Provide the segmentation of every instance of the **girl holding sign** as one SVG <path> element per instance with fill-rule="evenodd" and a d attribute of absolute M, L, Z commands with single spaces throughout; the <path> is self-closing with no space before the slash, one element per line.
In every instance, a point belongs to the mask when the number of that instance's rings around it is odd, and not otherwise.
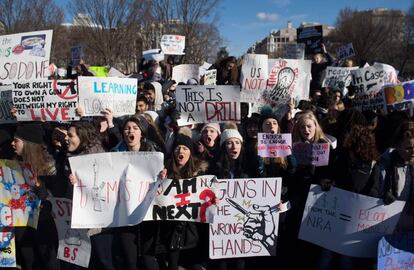
<path fill-rule="evenodd" d="M 151 228 L 148 229 L 142 237 L 144 239 L 143 244 L 144 255 L 143 258 L 145 269 L 152 270 L 161 268 L 159 264 L 165 259 L 168 263 L 168 270 L 177 270 L 180 257 L 185 258 L 191 266 L 186 269 L 205 269 L 205 263 L 208 258 L 208 224 L 192 222 L 176 221 L 154 221 Z M 193 154 L 193 142 L 191 137 L 178 133 L 173 144 L 173 152 L 172 156 L 166 163 L 166 168 L 160 175 L 161 178 L 177 179 L 186 179 L 201 175 L 203 175 L 208 168 L 208 163 L 195 158 Z"/>
<path fill-rule="evenodd" d="M 36 230 L 30 227 L 19 227 L 15 228 L 17 246 L 17 262 L 25 269 L 33 269 L 34 265 L 40 265 L 42 269 L 58 269 L 57 250 L 57 246 L 58 240 L 56 227 L 51 212 L 52 207 L 50 202 L 47 200 L 49 196 L 47 190 L 47 186 L 53 185 L 56 180 L 56 173 L 55 162 L 51 156 L 47 151 L 43 139 L 43 127 L 39 124 L 23 124 L 18 127 L 14 135 L 14 139 L 11 144 L 19 160 L 26 162 L 30 164 L 34 174 L 34 182 L 28 184 L 31 184 L 34 192 L 42 201 L 38 224 Z"/>
<path fill-rule="evenodd" d="M 287 213 L 287 231 L 289 242 L 288 254 L 292 254 L 296 253 L 305 254 L 306 264 L 314 266 L 318 250 L 320 249 L 316 246 L 297 239 L 301 223 L 303 211 L 305 206 L 308 193 L 311 184 L 317 184 L 321 185 L 323 190 L 328 190 L 333 183 L 332 172 L 330 166 L 332 155 L 332 149 L 330 149 L 329 164 L 326 166 L 321 166 L 317 167 L 310 162 L 307 164 L 300 164 L 297 168 L 294 177 L 289 183 L 289 199 L 291 203 L 291 208 Z M 296 143 L 312 144 L 321 143 L 327 143 L 331 144 L 331 142 L 322 130 L 315 116 L 311 111 L 300 113 L 298 117 L 293 129 L 293 146 Z M 289 262 L 295 262 L 294 258 L 289 258 Z M 312 155 L 312 150 L 306 154 Z M 305 159 L 312 160 L 310 156 Z M 297 155 L 294 149 L 293 154 Z"/>
<path fill-rule="evenodd" d="M 68 156 L 73 156 L 97 153 L 102 153 L 104 150 L 101 142 L 95 128 L 91 124 L 79 122 L 77 123 L 72 123 L 67 133 L 67 146 Z M 90 229 L 88 233 L 91 237 L 90 237 L 92 248 L 91 260 L 90 264 L 91 268 L 96 267 L 107 270 L 113 270 L 115 269 L 112 258 L 113 229 Z M 73 186 L 77 184 L 76 175 L 70 174 L 69 179 Z"/>

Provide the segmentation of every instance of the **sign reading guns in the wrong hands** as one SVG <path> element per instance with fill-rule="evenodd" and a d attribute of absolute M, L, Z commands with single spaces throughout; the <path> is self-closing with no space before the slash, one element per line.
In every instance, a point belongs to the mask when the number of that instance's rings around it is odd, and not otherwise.
<path fill-rule="evenodd" d="M 176 108 L 180 115 L 180 119 L 177 120 L 179 126 L 191 124 L 216 122 L 217 123 L 231 121 L 240 121 L 240 86 L 177 86 L 176 95 Z"/>

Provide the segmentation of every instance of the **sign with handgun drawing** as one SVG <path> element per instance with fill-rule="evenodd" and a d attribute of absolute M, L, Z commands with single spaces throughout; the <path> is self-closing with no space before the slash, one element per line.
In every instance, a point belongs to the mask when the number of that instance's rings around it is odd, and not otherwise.
<path fill-rule="evenodd" d="M 163 169 L 163 154 L 158 152 L 120 152 L 116 153 L 102 153 L 73 157 L 69 159 L 72 172 L 77 178 L 77 182 L 74 186 L 74 188 L 71 228 L 93 228 L 116 227 L 139 224 L 143 219 L 149 206 L 155 195 L 157 187 L 155 182 L 158 174 Z"/>
<path fill-rule="evenodd" d="M 281 178 L 252 178 L 248 179 L 228 179 L 218 180 L 218 188 L 216 188 L 216 195 L 220 202 L 216 208 L 216 214 L 214 218 L 214 223 L 210 224 L 209 255 L 211 259 L 276 255 L 276 249 L 280 208 L 279 207 L 281 192 Z"/>

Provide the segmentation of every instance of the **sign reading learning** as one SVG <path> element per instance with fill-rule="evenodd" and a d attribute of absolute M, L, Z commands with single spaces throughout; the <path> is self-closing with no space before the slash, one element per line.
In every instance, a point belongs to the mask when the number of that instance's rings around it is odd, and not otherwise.
<path fill-rule="evenodd" d="M 102 112 L 107 108 L 112 109 L 114 116 L 133 115 L 135 113 L 137 90 L 137 80 L 129 78 L 103 77 L 86 77 L 82 76 L 78 78 L 79 90 L 79 103 L 84 110 L 86 116 L 100 116 Z"/>

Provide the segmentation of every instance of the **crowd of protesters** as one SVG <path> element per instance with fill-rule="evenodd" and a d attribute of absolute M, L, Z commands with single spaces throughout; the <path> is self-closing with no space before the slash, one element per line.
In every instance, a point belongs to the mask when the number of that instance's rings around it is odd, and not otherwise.
<path fill-rule="evenodd" d="M 307 196 L 311 184 L 321 185 L 323 191 L 329 191 L 333 186 L 353 192 L 382 199 L 385 204 L 390 204 L 397 200 L 408 201 L 397 228 L 398 232 L 410 231 L 414 225 L 412 206 L 414 195 L 414 122 L 406 112 L 393 112 L 387 115 L 380 111 L 360 111 L 352 108 L 353 91 L 351 85 L 346 95 L 339 89 L 331 89 L 321 86 L 322 71 L 335 62 L 323 46 L 323 53 L 314 55 L 309 100 L 289 100 L 289 111 L 281 118 L 275 114 L 271 108 L 264 107 L 261 112 L 249 113 L 247 104 L 242 104 L 241 123 L 210 123 L 180 127 L 176 124 L 179 115 L 175 109 L 175 95 L 177 83 L 171 79 L 174 58 L 165 62 L 143 61 L 136 104 L 136 114 L 114 119 L 111 109 L 104 110 L 101 117 L 83 118 L 79 121 L 67 123 L 54 122 L 5 124 L 0 129 L 0 159 L 13 159 L 29 162 L 37 176 L 35 192 L 42 200 L 38 228 L 23 227 L 15 228 L 17 265 L 22 269 L 81 269 L 81 267 L 61 261 L 56 258 L 58 243 L 57 231 L 51 213 L 51 205 L 48 199 L 52 197 L 73 198 L 73 185 L 78 180 L 73 175 L 68 161 L 69 157 L 96 153 L 116 151 L 157 151 L 165 153 L 165 169 L 159 175 L 173 179 L 181 179 L 206 174 L 216 175 L 219 179 L 282 177 L 282 202 L 290 201 L 291 209 L 280 215 L 277 246 L 269 247 L 276 256 L 211 260 L 208 255 L 208 225 L 199 223 L 170 221 L 146 221 L 134 226 L 90 230 L 92 253 L 89 269 L 149 269 L 164 269 L 175 270 L 180 266 L 186 269 L 297 269 L 305 264 L 307 269 L 375 269 L 376 260 L 347 257 L 298 239 L 298 235 Z M 262 158 L 257 155 L 257 132 L 272 133 L 292 133 L 292 142 L 319 143 L 330 143 L 329 166 L 299 165 L 293 155 L 283 158 Z M 211 67 L 217 69 L 217 85 L 239 85 L 241 67 L 235 57 L 229 57 Z M 72 77 L 81 76 L 92 76 L 85 64 L 75 66 Z M 200 84 L 199 78 L 192 78 L 186 84 Z M 356 64 L 349 60 L 343 66 L 352 66 Z M 83 116 L 83 108 L 78 108 L 78 113 Z"/>

